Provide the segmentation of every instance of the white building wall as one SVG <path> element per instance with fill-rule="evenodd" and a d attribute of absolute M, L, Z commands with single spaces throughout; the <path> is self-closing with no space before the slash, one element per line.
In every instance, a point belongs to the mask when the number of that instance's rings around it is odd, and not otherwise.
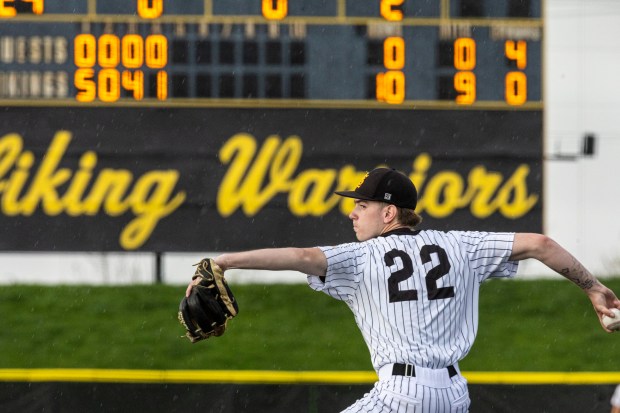
<path fill-rule="evenodd" d="M 587 133 L 594 133 L 597 138 L 596 155 L 592 158 L 585 158 L 570 162 L 549 159 L 545 165 L 545 232 L 565 246 L 590 269 L 598 275 L 620 275 L 620 223 L 615 215 L 616 207 L 620 202 L 620 193 L 617 182 L 620 174 L 620 80 L 618 75 L 620 67 L 620 2 L 612 0 L 546 0 L 545 95 L 545 154 L 550 158 L 557 154 L 572 154 L 580 152 L 581 138 Z M 553 273 L 537 264 L 527 263 L 526 274 Z"/>

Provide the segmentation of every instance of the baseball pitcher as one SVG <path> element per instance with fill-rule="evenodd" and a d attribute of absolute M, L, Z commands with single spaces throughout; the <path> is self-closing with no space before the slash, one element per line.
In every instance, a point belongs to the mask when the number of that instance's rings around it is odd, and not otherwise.
<path fill-rule="evenodd" d="M 515 276 L 519 261 L 528 258 L 537 259 L 581 288 L 591 301 L 604 329 L 610 331 L 602 321 L 604 316 L 614 317 L 612 309 L 620 307 L 620 302 L 614 293 L 600 282 L 576 259 L 553 240 L 542 234 L 415 230 L 422 218 L 414 212 L 418 198 L 416 188 L 407 176 L 393 169 L 379 168 L 370 171 L 354 191 L 337 192 L 341 196 L 355 198 L 355 207 L 349 216 L 358 242 L 311 248 L 289 248 L 267 249 L 223 254 L 212 260 L 223 271 L 234 268 L 245 269 L 291 270 L 306 273 L 310 288 L 347 303 L 368 347 L 378 380 L 370 391 L 344 412 L 414 412 L 425 413 L 468 412 L 470 403 L 466 379 L 461 375 L 458 362 L 466 356 L 473 344 L 477 333 L 479 289 L 481 283 L 490 278 L 511 278 Z M 201 278 L 197 278 L 187 287 L 186 296 L 190 296 Z"/>

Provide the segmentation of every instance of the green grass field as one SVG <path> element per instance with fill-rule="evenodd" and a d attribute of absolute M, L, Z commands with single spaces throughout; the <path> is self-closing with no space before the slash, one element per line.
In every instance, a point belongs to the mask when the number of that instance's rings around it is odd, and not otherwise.
<path fill-rule="evenodd" d="M 233 285 L 240 304 L 240 315 L 230 323 L 229 330 L 224 336 L 195 344 L 179 337 L 184 333 L 175 316 L 184 287 L 159 285 L 115 287 L 71 286 L 16 286 L 0 286 L 1 347 L 0 368 L 102 368 L 149 369 L 371 370 L 368 352 L 349 310 L 344 304 L 311 290 L 306 285 Z M 616 358 L 620 350 L 620 334 L 607 334 L 600 328 L 588 299 L 578 288 L 566 281 L 489 281 L 482 286 L 479 336 L 471 352 L 461 364 L 463 371 L 620 371 Z M 620 291 L 620 279 L 605 282 L 616 291 Z"/>

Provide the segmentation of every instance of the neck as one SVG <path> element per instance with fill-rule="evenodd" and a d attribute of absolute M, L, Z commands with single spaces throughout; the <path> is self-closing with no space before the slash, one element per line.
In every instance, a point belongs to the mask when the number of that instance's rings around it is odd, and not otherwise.
<path fill-rule="evenodd" d="M 393 223 L 387 224 L 382 230 L 380 235 L 382 235 L 388 232 L 403 228 L 404 229 L 408 229 L 410 228 L 397 222 L 395 222 Z"/>

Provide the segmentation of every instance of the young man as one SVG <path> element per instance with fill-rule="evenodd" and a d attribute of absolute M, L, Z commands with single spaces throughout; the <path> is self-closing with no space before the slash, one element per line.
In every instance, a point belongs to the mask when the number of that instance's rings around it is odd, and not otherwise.
<path fill-rule="evenodd" d="M 498 233 L 424 230 L 418 231 L 412 228 L 422 220 L 414 211 L 417 201 L 417 190 L 407 176 L 393 169 L 379 168 L 368 173 L 362 182 L 354 191 L 338 192 L 341 196 L 355 198 L 355 207 L 350 215 L 358 242 L 327 247 L 266 249 L 220 255 L 214 261 L 224 270 L 235 268 L 246 269 L 293 270 L 306 273 L 310 287 L 347 303 L 353 313 L 371 354 L 372 362 L 379 378 L 373 389 L 344 412 L 467 412 L 470 404 L 466 380 L 460 373 L 458 363 L 470 350 L 477 332 L 479 287 L 482 281 L 495 277 L 514 277 L 518 260 L 533 258 L 539 260 L 580 287 L 589 297 L 600 320 L 603 315 L 610 315 L 613 307 L 620 308 L 620 302 L 614 293 L 603 285 L 571 255 L 554 241 L 544 235 L 528 233 Z"/>

